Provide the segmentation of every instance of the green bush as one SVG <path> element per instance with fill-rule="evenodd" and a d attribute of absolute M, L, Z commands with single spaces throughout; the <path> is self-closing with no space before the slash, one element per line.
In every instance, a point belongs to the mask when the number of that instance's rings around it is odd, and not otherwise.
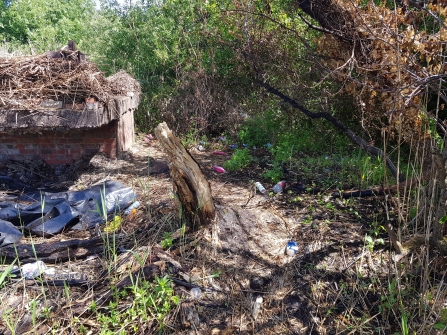
<path fill-rule="evenodd" d="M 270 169 L 263 173 L 263 177 L 269 180 L 274 183 L 275 183 L 279 182 L 282 178 L 284 173 L 283 174 L 283 170 L 280 164 L 276 161 L 275 161 L 272 169 Z"/>
<path fill-rule="evenodd" d="M 255 146 L 260 147 L 264 146 L 269 142 L 275 142 L 276 134 L 281 131 L 281 112 L 268 110 L 268 111 L 256 115 L 252 118 L 248 119 L 245 124 L 239 132 L 238 137 L 241 142 L 250 146 Z"/>
<path fill-rule="evenodd" d="M 244 147 L 244 149 L 236 149 L 232 157 L 224 163 L 224 168 L 228 171 L 236 171 L 248 167 L 252 159 L 248 149 Z"/>

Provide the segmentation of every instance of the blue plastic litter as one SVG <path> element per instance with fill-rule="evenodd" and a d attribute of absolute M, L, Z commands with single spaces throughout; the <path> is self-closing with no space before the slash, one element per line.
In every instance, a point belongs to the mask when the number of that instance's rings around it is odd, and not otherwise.
<path fill-rule="evenodd" d="M 11 223 L 7 221 L 1 220 L 0 221 L 0 246 L 16 243 L 22 238 L 23 234 Z"/>

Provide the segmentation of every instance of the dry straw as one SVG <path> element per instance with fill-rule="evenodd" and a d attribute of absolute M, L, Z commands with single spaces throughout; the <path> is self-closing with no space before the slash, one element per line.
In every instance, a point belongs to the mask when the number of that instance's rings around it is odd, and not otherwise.
<path fill-rule="evenodd" d="M 130 77 L 123 70 L 107 80 L 104 75 L 94 64 L 88 61 L 78 61 L 78 51 L 60 51 L 61 58 L 50 58 L 45 55 L 10 57 L 0 57 L 0 109 L 16 109 L 25 110 L 42 109 L 41 102 L 50 100 L 61 101 L 67 106 L 84 103 L 86 97 L 93 97 L 98 101 L 106 103 L 113 95 L 121 95 L 125 92 L 139 92 L 139 84 L 134 80 L 129 80 Z"/>

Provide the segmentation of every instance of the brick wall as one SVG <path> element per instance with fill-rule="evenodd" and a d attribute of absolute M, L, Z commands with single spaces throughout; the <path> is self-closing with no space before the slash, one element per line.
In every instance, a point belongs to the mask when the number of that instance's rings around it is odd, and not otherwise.
<path fill-rule="evenodd" d="M 43 131 L 39 133 L 29 133 L 18 130 L 16 133 L 0 133 L 0 161 L 19 160 L 17 161 L 43 159 L 48 165 L 55 165 L 72 164 L 84 157 L 91 157 L 98 152 L 102 152 L 112 158 L 116 158 L 117 144 L 116 136 L 117 128 L 117 121 L 113 121 L 108 124 L 99 128 L 89 129 L 71 129 L 52 131 Z"/>

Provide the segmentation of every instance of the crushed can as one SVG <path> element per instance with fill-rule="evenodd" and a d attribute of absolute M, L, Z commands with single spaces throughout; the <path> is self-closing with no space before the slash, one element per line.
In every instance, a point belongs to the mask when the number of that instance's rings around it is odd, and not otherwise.
<path fill-rule="evenodd" d="M 292 240 L 287 243 L 285 251 L 286 255 L 287 255 L 291 257 L 295 255 L 298 251 L 298 246 L 296 242 Z"/>

